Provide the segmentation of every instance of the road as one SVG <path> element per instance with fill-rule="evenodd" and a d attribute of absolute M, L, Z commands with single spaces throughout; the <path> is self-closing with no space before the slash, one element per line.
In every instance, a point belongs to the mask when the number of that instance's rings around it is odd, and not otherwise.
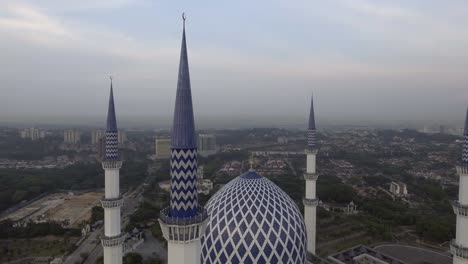
<path fill-rule="evenodd" d="M 63 264 L 70 264 L 81 263 L 82 258 L 80 255 L 84 253 L 88 254 L 88 257 L 84 263 L 87 264 L 94 264 L 98 258 L 102 255 L 102 248 L 99 236 L 103 234 L 103 227 L 101 227 L 89 233 L 88 236 L 73 253 L 68 256 Z M 142 200 L 142 193 L 143 185 L 141 185 L 130 193 L 124 195 L 124 204 L 122 208 L 122 228 L 125 227 L 129 220 L 129 216 L 136 210 L 139 204 Z"/>
<path fill-rule="evenodd" d="M 89 233 L 88 236 L 73 253 L 69 255 L 66 259 L 64 263 L 66 264 L 70 264 L 81 263 L 82 259 L 81 254 L 84 253 L 88 253 L 90 252 L 99 245 L 100 245 L 100 241 L 99 236 L 102 233 L 103 229 L 101 226 L 100 228 L 98 228 L 94 231 Z"/>
<path fill-rule="evenodd" d="M 438 252 L 434 250 L 418 247 L 404 245 L 392 244 L 383 245 L 377 246 L 374 249 L 390 256 L 397 258 L 410 264 L 417 264 L 421 263 L 434 264 L 449 264 L 453 263 L 453 259 L 448 253 L 444 252 Z"/>
<path fill-rule="evenodd" d="M 135 252 L 141 254 L 144 259 L 153 258 L 158 256 L 163 262 L 167 262 L 167 251 L 164 247 L 160 241 L 153 237 L 150 230 L 144 230 L 145 234 L 145 239 L 144 243 L 139 246 L 135 251 Z"/>

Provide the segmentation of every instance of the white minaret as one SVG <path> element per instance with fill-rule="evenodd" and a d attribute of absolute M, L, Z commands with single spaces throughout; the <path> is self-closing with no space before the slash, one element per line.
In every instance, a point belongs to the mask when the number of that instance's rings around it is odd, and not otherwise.
<path fill-rule="evenodd" d="M 451 252 L 453 255 L 453 264 L 468 264 L 468 107 L 467 109 L 464 132 L 464 140 L 462 158 L 462 163 L 457 167 L 457 171 L 460 177 L 459 184 L 459 199 L 452 204 L 455 213 L 457 217 L 456 224 L 456 239 L 451 241 Z"/>
<path fill-rule="evenodd" d="M 191 92 L 187 51 L 185 33 L 185 16 L 183 15 L 184 24 L 183 31 L 177 90 L 171 141 L 171 193 L 170 207 L 166 208 L 161 211 L 159 220 L 164 237 L 168 242 L 168 264 L 200 264 L 201 260 L 201 237 L 203 234 L 206 226 L 207 216 L 206 210 L 198 205 L 197 180 L 197 148 Z"/>
<path fill-rule="evenodd" d="M 105 197 L 101 202 L 102 206 L 104 209 L 104 235 L 101 240 L 103 249 L 104 264 L 121 264 L 123 259 L 123 243 L 125 238 L 121 231 L 121 208 L 123 204 L 123 198 L 120 194 L 119 185 L 119 171 L 122 165 L 122 162 L 120 158 L 118 146 L 118 133 L 115 112 L 112 82 L 112 77 L 111 79 L 111 83 L 107 122 L 107 126 L 105 142 L 105 157 L 103 158 L 102 165 L 105 172 Z"/>
<path fill-rule="evenodd" d="M 310 253 L 315 254 L 316 244 L 316 208 L 318 204 L 318 200 L 316 196 L 316 183 L 318 176 L 316 172 L 316 157 L 317 153 L 316 138 L 316 132 L 314 112 L 313 99 L 312 97 L 311 103 L 307 139 L 307 147 L 306 151 L 307 159 L 306 172 L 304 176 L 306 184 L 304 203 L 304 215 L 307 233 L 307 251 Z"/>

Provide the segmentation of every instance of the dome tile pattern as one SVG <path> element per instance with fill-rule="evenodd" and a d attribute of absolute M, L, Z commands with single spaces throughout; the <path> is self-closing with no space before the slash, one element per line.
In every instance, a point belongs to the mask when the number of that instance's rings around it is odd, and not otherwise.
<path fill-rule="evenodd" d="M 236 178 L 226 185 L 211 198 L 206 207 L 210 218 L 204 235 L 202 239 L 202 263 L 208 264 L 213 263 L 223 264 L 228 263 L 292 263 L 306 263 L 306 236 L 304 220 L 295 203 L 277 186 L 272 182 L 254 172 L 248 172 Z"/>

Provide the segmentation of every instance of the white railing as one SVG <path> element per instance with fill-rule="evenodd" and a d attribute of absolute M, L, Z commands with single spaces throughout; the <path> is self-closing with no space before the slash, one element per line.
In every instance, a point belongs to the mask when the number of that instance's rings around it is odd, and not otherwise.
<path fill-rule="evenodd" d="M 312 148 L 307 148 L 306 150 L 305 148 L 305 153 L 308 154 L 316 154 L 318 153 L 318 149 L 316 148 L 310 149 Z"/>
<path fill-rule="evenodd" d="M 468 217 L 468 207 L 467 205 L 463 205 L 461 204 L 457 201 L 453 201 L 451 202 L 453 210 L 456 215 L 465 216 L 463 217 Z"/>
<path fill-rule="evenodd" d="M 456 257 L 462 258 L 466 260 L 468 260 L 468 248 L 464 247 L 461 246 L 457 244 L 455 240 L 452 240 L 450 246 L 450 250 L 452 254 Z"/>
<path fill-rule="evenodd" d="M 315 199 L 303 198 L 303 204 L 306 206 L 316 206 L 318 205 L 318 201 L 319 201 L 316 197 Z"/>
<path fill-rule="evenodd" d="M 121 234 L 113 237 L 108 237 L 104 236 L 101 238 L 102 246 L 105 247 L 115 247 L 123 244 L 125 240 L 125 234 Z"/>
<path fill-rule="evenodd" d="M 468 167 L 466 166 L 457 166 L 456 168 L 459 175 L 462 176 L 468 176 Z"/>
<path fill-rule="evenodd" d="M 105 199 L 101 200 L 101 204 L 103 208 L 113 208 L 122 207 L 124 202 L 124 198 L 122 197 L 118 197 L 120 198 L 110 199 Z"/>
<path fill-rule="evenodd" d="M 185 243 L 200 239 L 204 232 L 206 225 L 208 217 L 207 211 L 203 207 L 199 207 L 197 215 L 193 217 L 187 218 L 170 217 L 170 208 L 166 208 L 161 211 L 159 220 L 163 234 L 164 238 L 169 241 L 183 243 Z"/>
<path fill-rule="evenodd" d="M 102 160 L 102 165 L 103 169 L 120 169 L 122 166 L 122 161 L 116 160 L 104 160 L 103 162 Z"/>
<path fill-rule="evenodd" d="M 317 180 L 319 176 L 319 174 L 317 173 L 304 173 L 303 175 L 305 180 Z"/>

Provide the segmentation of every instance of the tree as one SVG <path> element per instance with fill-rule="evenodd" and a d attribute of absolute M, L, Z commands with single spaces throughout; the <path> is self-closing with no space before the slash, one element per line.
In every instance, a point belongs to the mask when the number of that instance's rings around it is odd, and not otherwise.
<path fill-rule="evenodd" d="M 97 258 L 95 262 L 95 264 L 103 264 L 104 262 L 103 256 L 101 256 Z"/>
<path fill-rule="evenodd" d="M 103 220 L 104 218 L 104 209 L 100 206 L 94 206 L 91 211 L 91 214 L 90 223 L 94 223 L 100 220 Z"/>
<path fill-rule="evenodd" d="M 143 258 L 140 254 L 136 253 L 129 253 L 125 255 L 123 259 L 123 264 L 143 264 Z"/>

